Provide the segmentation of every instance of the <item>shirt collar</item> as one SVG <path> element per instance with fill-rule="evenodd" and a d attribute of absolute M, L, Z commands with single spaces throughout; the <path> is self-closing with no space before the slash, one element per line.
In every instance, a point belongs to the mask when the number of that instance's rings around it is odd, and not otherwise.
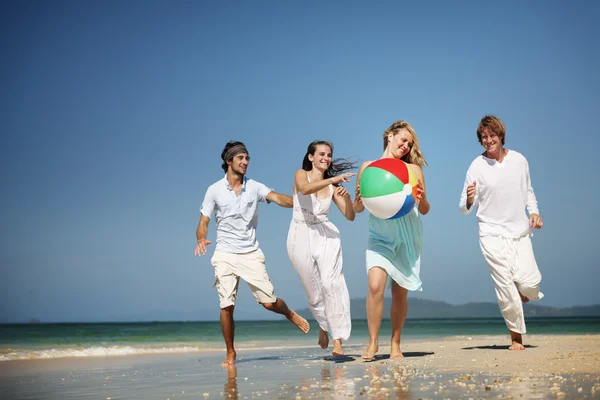
<path fill-rule="evenodd" d="M 227 174 L 225 174 L 224 179 L 223 177 L 222 181 L 225 186 L 227 190 L 232 191 L 234 190 L 231 188 L 227 179 Z M 242 191 L 245 191 L 248 178 L 245 176 L 244 176 L 242 184 Z"/>

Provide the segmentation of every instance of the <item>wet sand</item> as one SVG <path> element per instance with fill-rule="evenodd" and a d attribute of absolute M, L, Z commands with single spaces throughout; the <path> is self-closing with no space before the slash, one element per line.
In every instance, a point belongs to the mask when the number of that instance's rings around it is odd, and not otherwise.
<path fill-rule="evenodd" d="M 375 361 L 365 362 L 360 357 L 365 344 L 346 346 L 346 357 L 332 357 L 316 346 L 312 348 L 245 349 L 238 351 L 237 366 L 224 369 L 219 366 L 225 352 L 216 351 L 167 355 L 149 355 L 76 358 L 0 362 L 0 399 L 184 399 L 225 398 L 244 399 L 357 398 L 442 399 L 465 398 L 518 398 L 533 399 L 562 398 L 569 399 L 600 398 L 600 335 L 540 335 L 525 337 L 526 351 L 508 351 L 508 337 L 472 337 L 440 339 L 423 341 L 409 340 L 403 342 L 404 359 L 394 360 L 389 359 L 389 346 L 382 345 Z"/>

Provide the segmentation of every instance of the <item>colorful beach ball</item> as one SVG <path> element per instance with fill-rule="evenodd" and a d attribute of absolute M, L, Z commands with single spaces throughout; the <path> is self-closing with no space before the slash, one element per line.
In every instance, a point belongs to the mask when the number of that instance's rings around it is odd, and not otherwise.
<path fill-rule="evenodd" d="M 360 187 L 360 194 L 365 208 L 373 215 L 382 219 L 392 219 L 401 217 L 409 213 L 416 204 L 416 191 L 418 182 L 416 176 L 407 164 L 400 160 L 392 158 L 384 158 L 373 162 L 364 169 L 361 175 L 359 183 Z"/>

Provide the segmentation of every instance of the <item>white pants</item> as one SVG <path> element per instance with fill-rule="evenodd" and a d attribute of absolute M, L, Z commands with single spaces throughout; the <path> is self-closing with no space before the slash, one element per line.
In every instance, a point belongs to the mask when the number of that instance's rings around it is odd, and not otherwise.
<path fill-rule="evenodd" d="M 525 321 L 522 303 L 519 293 L 531 300 L 539 300 L 544 296 L 540 291 L 541 274 L 538 268 L 534 255 L 530 236 L 515 239 L 497 236 L 481 236 L 480 241 L 480 246 L 493 280 L 500 310 L 509 330 L 522 334 L 526 333 Z"/>
<path fill-rule="evenodd" d="M 350 335 L 351 327 L 349 294 L 342 270 L 342 252 L 339 231 L 331 222 L 326 222 L 309 225 L 299 222 L 291 221 L 287 242 L 288 255 L 300 279 L 306 293 L 309 307 L 320 327 L 331 335 L 333 339 L 347 340 Z"/>

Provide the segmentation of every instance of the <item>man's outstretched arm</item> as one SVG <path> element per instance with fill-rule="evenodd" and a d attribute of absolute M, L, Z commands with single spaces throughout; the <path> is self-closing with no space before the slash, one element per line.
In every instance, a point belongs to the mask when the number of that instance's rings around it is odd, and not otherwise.
<path fill-rule="evenodd" d="M 293 198 L 287 195 L 275 192 L 276 191 L 271 191 L 266 197 L 267 201 L 272 202 L 282 207 L 287 208 L 292 208 L 293 206 Z"/>

